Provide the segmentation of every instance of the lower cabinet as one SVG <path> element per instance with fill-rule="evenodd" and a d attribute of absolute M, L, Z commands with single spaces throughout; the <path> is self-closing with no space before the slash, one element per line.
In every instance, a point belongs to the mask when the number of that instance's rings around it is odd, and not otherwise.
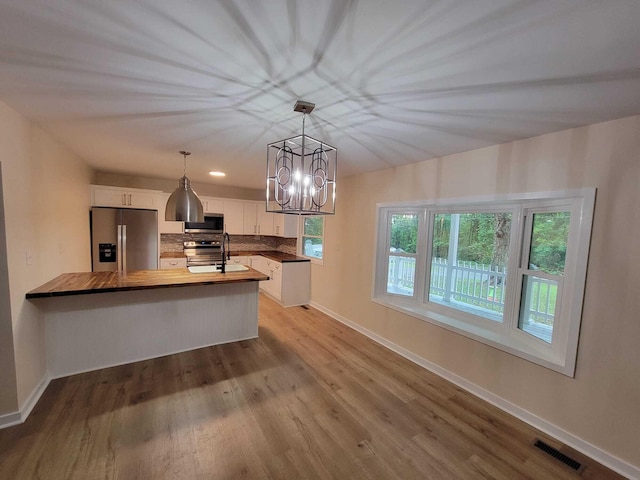
<path fill-rule="evenodd" d="M 250 256 L 251 267 L 266 275 L 269 275 L 268 269 L 267 267 L 266 258 L 258 255 Z M 260 281 L 260 288 L 263 289 L 266 281 Z"/>
<path fill-rule="evenodd" d="M 187 268 L 186 258 L 160 258 L 160 269 L 182 268 Z"/>
<path fill-rule="evenodd" d="M 260 281 L 260 289 L 276 299 L 285 307 L 290 306 L 305 305 L 309 303 L 310 299 L 310 262 L 279 262 L 260 256 L 253 256 L 251 259 L 253 268 L 270 277 L 270 279 L 265 281 Z"/>
<path fill-rule="evenodd" d="M 266 259 L 267 271 L 268 276 L 269 275 L 270 279 L 264 283 L 263 289 L 277 299 L 281 301 L 282 272 L 282 264 L 273 260 Z"/>
<path fill-rule="evenodd" d="M 227 262 L 227 263 L 232 264 L 236 264 L 243 265 L 251 267 L 252 265 L 252 261 L 251 263 L 252 257 L 250 256 L 231 256 L 231 257 Z"/>

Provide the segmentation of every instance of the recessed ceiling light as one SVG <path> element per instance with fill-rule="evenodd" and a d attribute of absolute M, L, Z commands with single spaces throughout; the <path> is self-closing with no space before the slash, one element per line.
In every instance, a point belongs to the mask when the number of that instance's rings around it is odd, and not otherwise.
<path fill-rule="evenodd" d="M 218 171 L 211 171 L 208 173 L 212 176 L 219 177 L 224 177 L 226 174 L 224 172 Z"/>

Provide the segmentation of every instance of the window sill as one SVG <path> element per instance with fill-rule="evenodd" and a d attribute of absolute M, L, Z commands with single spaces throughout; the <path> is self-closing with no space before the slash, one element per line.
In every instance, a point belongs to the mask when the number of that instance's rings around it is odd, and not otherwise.
<path fill-rule="evenodd" d="M 568 362 L 564 356 L 553 351 L 550 346 L 532 337 L 530 342 L 522 340 L 518 337 L 526 338 L 530 336 L 523 332 L 513 332 L 502 324 L 497 324 L 493 328 L 476 325 L 467 322 L 429 309 L 403 303 L 400 299 L 385 296 L 371 299 L 376 303 L 399 312 L 430 323 L 513 355 L 571 377 L 574 375 L 574 362 Z"/>

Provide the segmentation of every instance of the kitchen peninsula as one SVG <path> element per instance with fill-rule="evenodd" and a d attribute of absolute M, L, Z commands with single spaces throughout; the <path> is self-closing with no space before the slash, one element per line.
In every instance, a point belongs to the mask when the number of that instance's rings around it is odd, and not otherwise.
<path fill-rule="evenodd" d="M 258 281 L 268 280 L 268 276 L 250 268 L 245 271 L 222 273 L 191 273 L 186 269 L 132 271 L 125 274 L 114 272 L 88 272 L 63 274 L 26 294 L 26 298 L 42 312 L 46 326 L 47 362 L 51 378 L 56 378 L 82 372 L 166 355 L 207 346 L 254 338 L 258 336 Z"/>

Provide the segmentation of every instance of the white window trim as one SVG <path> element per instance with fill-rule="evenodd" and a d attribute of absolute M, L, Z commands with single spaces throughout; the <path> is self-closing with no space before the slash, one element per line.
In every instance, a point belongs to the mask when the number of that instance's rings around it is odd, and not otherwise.
<path fill-rule="evenodd" d="M 432 201 L 377 204 L 374 274 L 372 293 L 373 302 L 434 324 L 571 377 L 575 375 L 575 369 L 595 197 L 595 188 L 585 189 Z M 522 278 L 521 249 L 524 241 L 523 236 L 525 216 L 548 210 L 556 211 L 558 206 L 568 208 L 569 203 L 571 214 L 565 272 L 562 284 L 562 297 L 554 323 L 554 333 L 551 345 L 517 328 L 521 286 L 510 288 L 505 299 L 504 322 L 498 322 L 486 319 L 428 301 L 428 283 L 430 263 L 425 260 L 431 257 L 430 222 L 434 212 L 469 211 L 502 211 L 506 208 L 514 209 L 512 220 L 512 236 L 509 255 L 508 277 L 514 286 Z M 388 223 L 391 213 L 417 213 L 424 216 L 419 223 L 418 241 L 414 293 L 413 297 L 387 294 L 386 287 L 388 248 Z"/>
<path fill-rule="evenodd" d="M 319 238 L 314 236 L 304 234 L 304 224 L 305 216 L 300 216 L 300 220 L 298 223 L 298 256 L 300 256 L 308 259 L 314 264 L 323 265 L 326 253 L 325 244 L 325 235 L 326 223 L 325 216 L 322 216 L 323 227 L 322 230 L 322 236 L 321 236 L 323 249 L 322 254 L 322 258 L 305 255 L 304 250 L 304 245 L 303 240 L 304 236 Z"/>

